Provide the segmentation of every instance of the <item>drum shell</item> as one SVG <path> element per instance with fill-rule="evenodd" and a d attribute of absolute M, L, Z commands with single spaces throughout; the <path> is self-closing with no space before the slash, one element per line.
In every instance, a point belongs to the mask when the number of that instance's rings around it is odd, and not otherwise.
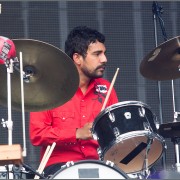
<path fill-rule="evenodd" d="M 101 148 L 102 153 L 104 153 L 106 149 L 110 145 L 109 142 L 113 142 L 117 140 L 117 136 L 121 136 L 123 134 L 134 131 L 145 130 L 145 128 L 146 124 L 148 129 L 149 127 L 151 132 L 157 133 L 156 122 L 156 116 L 152 112 L 148 106 L 146 104 L 135 101 L 127 101 L 123 102 L 120 102 L 113 105 L 107 108 L 103 111 L 96 117 L 93 125 L 92 132 L 94 135 L 98 137 L 98 142 Z M 142 107 L 145 111 L 145 116 L 140 116 L 140 114 L 139 109 Z M 128 119 L 123 115 L 128 112 L 132 113 L 131 114 L 131 119 Z M 114 128 L 115 128 L 118 127 L 119 133 L 120 134 L 116 136 L 114 132 Z M 113 123 L 110 117 L 113 112 L 115 120 Z M 148 118 L 149 122 L 146 122 Z M 150 123 L 150 125 L 147 124 Z"/>

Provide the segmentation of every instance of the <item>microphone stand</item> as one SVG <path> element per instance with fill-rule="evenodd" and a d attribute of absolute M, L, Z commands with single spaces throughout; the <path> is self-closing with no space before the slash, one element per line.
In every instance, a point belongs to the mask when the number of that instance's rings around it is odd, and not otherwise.
<path fill-rule="evenodd" d="M 166 32 L 164 27 L 164 23 L 162 19 L 161 15 L 163 12 L 162 6 L 161 8 L 156 1 L 153 1 L 152 8 L 153 15 L 154 29 L 155 43 L 156 47 L 158 46 L 157 39 L 157 25 L 156 27 L 157 21 L 157 17 L 159 21 L 159 22 L 162 32 L 163 36 L 165 41 L 167 41 L 167 37 Z M 162 108 L 162 104 L 161 87 L 161 83 L 162 82 L 158 81 L 158 92 L 159 101 L 160 117 L 160 121 L 161 125 L 163 123 Z M 162 157 L 163 163 L 162 161 L 163 165 L 163 168 L 166 169 L 166 158 L 164 153 L 164 156 Z"/>

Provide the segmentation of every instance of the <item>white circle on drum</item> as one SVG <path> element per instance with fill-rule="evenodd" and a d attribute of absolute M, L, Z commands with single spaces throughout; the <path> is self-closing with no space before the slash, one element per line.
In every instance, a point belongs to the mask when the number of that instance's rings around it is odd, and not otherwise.
<path fill-rule="evenodd" d="M 128 179 L 128 177 L 125 173 L 115 166 L 112 167 L 112 166 L 106 164 L 105 162 L 96 160 L 83 160 L 75 163 L 69 167 L 66 166 L 62 168 L 51 177 L 50 179 Z"/>

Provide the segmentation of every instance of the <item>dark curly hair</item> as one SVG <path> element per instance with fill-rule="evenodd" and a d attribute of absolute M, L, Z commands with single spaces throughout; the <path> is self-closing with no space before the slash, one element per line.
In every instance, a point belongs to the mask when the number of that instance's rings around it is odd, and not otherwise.
<path fill-rule="evenodd" d="M 79 27 L 75 27 L 69 34 L 66 41 L 65 42 L 65 52 L 72 60 L 74 52 L 75 53 L 77 53 L 83 56 L 84 57 L 86 57 L 86 55 L 89 44 L 93 43 L 97 41 L 98 41 L 104 44 L 105 42 L 105 36 L 101 33 L 94 29 L 92 29 L 86 26 L 77 26 Z"/>

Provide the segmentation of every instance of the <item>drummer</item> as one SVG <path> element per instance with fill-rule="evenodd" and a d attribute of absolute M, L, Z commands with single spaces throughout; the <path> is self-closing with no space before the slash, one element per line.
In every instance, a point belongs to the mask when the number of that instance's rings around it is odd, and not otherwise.
<path fill-rule="evenodd" d="M 54 141 L 56 145 L 48 161 L 44 170 L 44 176 L 49 177 L 59 170 L 60 170 L 61 166 L 65 164 L 69 161 L 77 162 L 78 161 L 91 159 L 95 160 L 99 160 L 99 156 L 97 151 L 98 145 L 97 141 L 93 139 L 91 129 L 92 129 L 93 121 L 100 112 L 111 84 L 110 82 L 102 78 L 107 64 L 105 41 L 105 36 L 96 30 L 85 26 L 77 26 L 69 34 L 65 43 L 65 52 L 73 61 L 78 70 L 80 82 L 77 90 L 72 99 L 59 107 L 41 112 L 30 112 L 30 140 L 34 146 L 41 146 L 40 162 L 48 145 L 52 145 Z M 113 87 L 105 107 L 109 106 L 118 102 L 118 98 L 114 88 Z"/>

